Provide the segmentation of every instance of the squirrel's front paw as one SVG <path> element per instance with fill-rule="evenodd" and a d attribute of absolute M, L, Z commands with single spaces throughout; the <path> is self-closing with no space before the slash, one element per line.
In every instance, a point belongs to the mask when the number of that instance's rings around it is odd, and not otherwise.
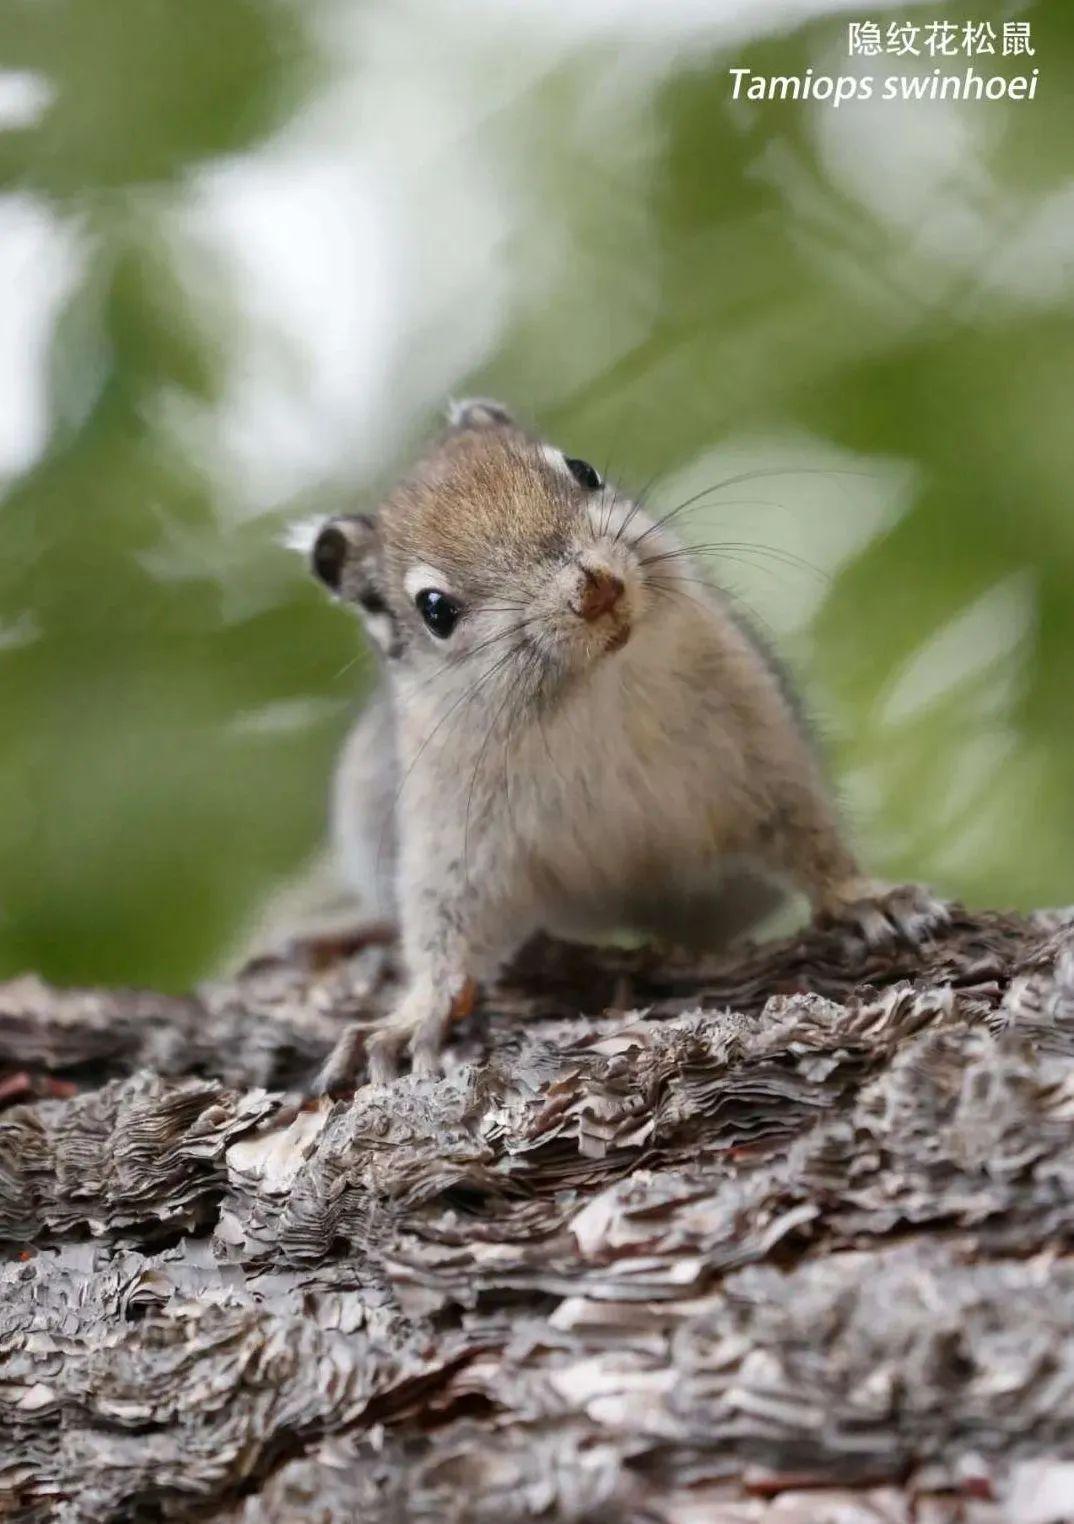
<path fill-rule="evenodd" d="M 950 919 L 949 907 L 923 885 L 911 884 L 891 886 L 866 880 L 854 880 L 825 902 L 818 917 L 819 924 L 854 935 L 869 949 L 881 948 L 898 941 L 918 945 L 946 926 Z"/>
<path fill-rule="evenodd" d="M 380 1085 L 388 1083 L 398 1076 L 400 1056 L 410 1029 L 398 1023 L 387 1022 L 371 1029 L 355 1024 L 345 1029 L 314 1080 L 311 1090 L 313 1096 L 343 1097 L 354 1090 L 364 1057 L 368 1083 Z M 420 1069 L 415 1061 L 414 1072 L 435 1073 L 435 1068 Z"/>
<path fill-rule="evenodd" d="M 412 1074 L 420 1078 L 433 1078 L 441 1072 L 441 1051 L 446 1031 L 451 1024 L 471 1014 L 477 999 L 477 985 L 471 978 L 464 978 L 450 995 L 444 987 L 427 983 L 416 984 L 393 1015 L 373 1033 L 366 1045 L 369 1080 L 381 1085 L 395 1078 L 398 1072 L 400 1055 L 404 1046 L 410 1050 Z"/>

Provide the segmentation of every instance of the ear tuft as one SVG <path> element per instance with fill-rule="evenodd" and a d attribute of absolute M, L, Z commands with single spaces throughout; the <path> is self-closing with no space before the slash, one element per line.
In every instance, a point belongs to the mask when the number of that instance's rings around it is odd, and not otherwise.
<path fill-rule="evenodd" d="M 325 522 L 323 516 L 317 515 L 293 521 L 284 527 L 276 539 L 281 548 L 300 554 L 306 561 L 310 558 L 318 535 Z"/>
<path fill-rule="evenodd" d="M 514 418 L 506 407 L 493 399 L 479 397 L 477 398 L 453 399 L 449 401 L 446 411 L 447 422 L 452 428 L 475 429 L 494 427 L 514 426 Z"/>

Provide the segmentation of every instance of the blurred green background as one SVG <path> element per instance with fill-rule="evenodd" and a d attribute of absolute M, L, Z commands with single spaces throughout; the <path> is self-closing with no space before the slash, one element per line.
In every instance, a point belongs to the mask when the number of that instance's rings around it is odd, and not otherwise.
<path fill-rule="evenodd" d="M 323 601 L 279 536 L 291 519 L 374 498 L 453 392 L 502 394 L 556 440 L 669 505 L 744 471 L 772 473 L 704 496 L 683 523 L 713 568 L 768 623 L 804 683 L 864 850 L 887 875 L 924 878 L 970 901 L 1028 906 L 1074 900 L 1074 514 L 1070 508 L 1074 263 L 1074 9 L 1064 3 L 847 9 L 792 0 L 531 0 L 531 4 L 237 0 L 6 0 L 0 15 L 0 657 L 4 732 L 0 771 L 0 971 L 183 987 L 233 952 L 265 903 L 319 849 L 332 754 L 371 674 L 350 618 Z M 972 60 L 983 73 L 1041 69 L 1034 102 L 857 106 L 730 103 L 728 70 L 905 73 L 908 60 L 847 58 L 847 18 L 1028 19 L 1036 57 Z"/>

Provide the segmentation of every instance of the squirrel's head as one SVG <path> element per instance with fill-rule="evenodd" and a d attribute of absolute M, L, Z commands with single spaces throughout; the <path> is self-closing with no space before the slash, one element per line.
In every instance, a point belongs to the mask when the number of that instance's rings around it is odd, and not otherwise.
<path fill-rule="evenodd" d="M 469 663 L 474 673 L 496 671 L 535 692 L 550 696 L 557 684 L 615 656 L 642 622 L 659 616 L 680 573 L 677 552 L 668 557 L 670 538 L 631 501 L 620 496 L 592 466 L 532 437 L 496 402 L 478 398 L 452 405 L 446 431 L 371 516 L 337 517 L 322 526 L 312 549 L 313 571 L 337 597 L 355 606 L 387 660 L 414 670 Z"/>

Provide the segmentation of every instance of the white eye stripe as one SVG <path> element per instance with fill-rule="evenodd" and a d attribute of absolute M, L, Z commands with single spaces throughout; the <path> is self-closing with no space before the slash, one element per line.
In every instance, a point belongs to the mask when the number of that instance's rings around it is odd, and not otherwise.
<path fill-rule="evenodd" d="M 408 570 L 404 578 L 404 589 L 408 597 L 414 599 L 423 590 L 434 590 L 447 593 L 451 591 L 449 583 L 445 573 L 426 563 L 418 563 Z"/>
<path fill-rule="evenodd" d="M 572 481 L 574 480 L 573 474 L 567 464 L 563 452 L 548 444 L 543 444 L 538 448 L 544 460 L 560 474 Z"/>
<path fill-rule="evenodd" d="M 555 471 L 586 491 L 591 492 L 603 491 L 606 484 L 600 473 L 588 462 L 576 457 L 566 457 L 563 452 L 548 444 L 542 444 L 538 447 L 542 457 Z"/>

